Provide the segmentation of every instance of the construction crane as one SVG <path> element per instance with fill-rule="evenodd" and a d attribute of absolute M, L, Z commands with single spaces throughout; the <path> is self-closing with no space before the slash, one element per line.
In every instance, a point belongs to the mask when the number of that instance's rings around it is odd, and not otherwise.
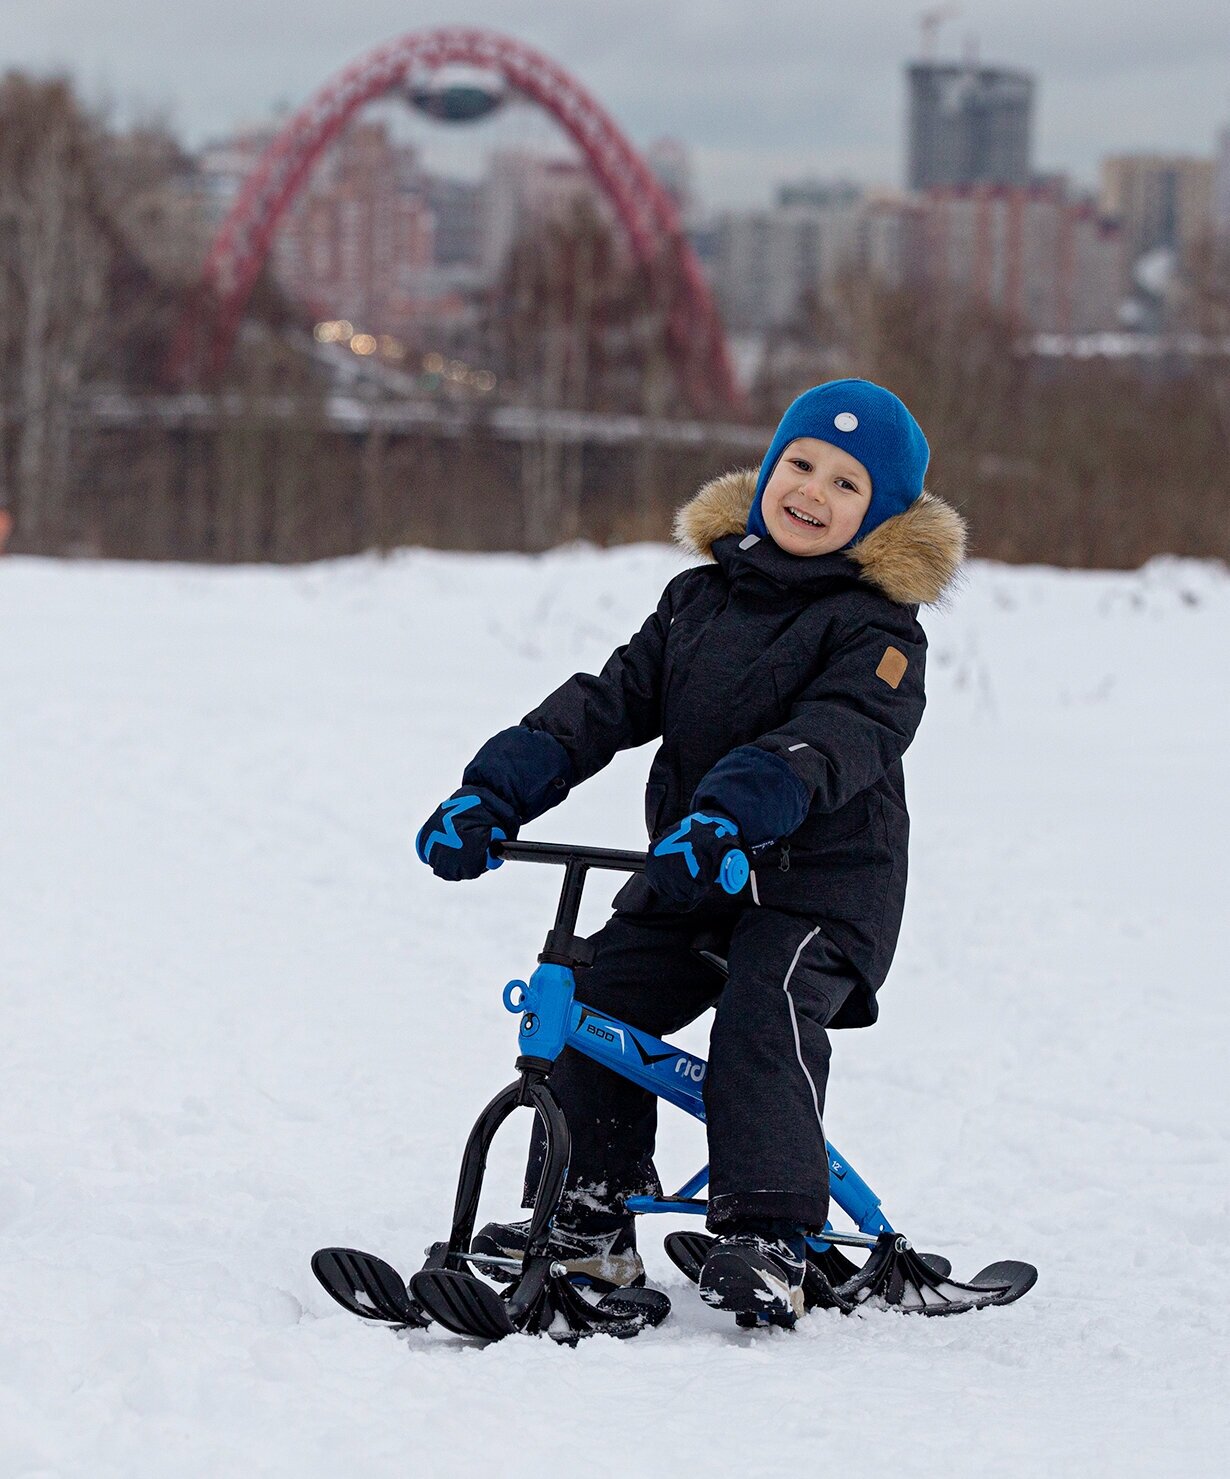
<path fill-rule="evenodd" d="M 929 9 L 919 14 L 919 22 L 921 34 L 921 52 L 923 60 L 934 60 L 936 48 L 936 39 L 940 26 L 945 21 L 961 14 L 961 6 L 954 4 L 944 4 Z"/>

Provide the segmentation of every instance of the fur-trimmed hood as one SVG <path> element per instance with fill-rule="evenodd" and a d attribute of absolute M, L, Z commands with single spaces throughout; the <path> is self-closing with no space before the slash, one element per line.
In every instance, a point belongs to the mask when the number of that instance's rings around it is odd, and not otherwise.
<path fill-rule="evenodd" d="M 913 605 L 937 603 L 954 582 L 965 554 L 966 526 L 961 515 L 937 495 L 924 491 L 907 510 L 886 520 L 853 547 L 841 552 L 859 568 L 861 576 L 895 602 Z M 742 469 L 725 473 L 705 484 L 676 514 L 674 529 L 676 542 L 692 556 L 714 560 L 713 545 L 722 536 L 745 533 L 757 479 L 756 470 Z"/>

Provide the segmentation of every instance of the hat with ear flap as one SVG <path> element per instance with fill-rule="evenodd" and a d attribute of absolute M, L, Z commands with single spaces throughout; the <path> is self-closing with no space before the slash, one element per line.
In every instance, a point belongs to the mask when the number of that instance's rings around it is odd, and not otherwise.
<path fill-rule="evenodd" d="M 800 395 L 785 412 L 762 463 L 747 523 L 748 532 L 769 537 L 761 509 L 763 491 L 784 450 L 793 441 L 804 436 L 824 441 L 846 450 L 867 468 L 873 484 L 870 503 L 851 545 L 859 541 L 886 520 L 904 511 L 921 494 L 929 459 L 929 446 L 918 423 L 900 399 L 885 388 L 863 379 L 842 379 L 814 387 Z"/>

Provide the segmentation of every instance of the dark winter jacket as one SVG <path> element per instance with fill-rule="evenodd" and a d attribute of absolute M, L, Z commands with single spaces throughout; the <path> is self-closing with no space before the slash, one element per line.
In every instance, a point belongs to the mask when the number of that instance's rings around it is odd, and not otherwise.
<path fill-rule="evenodd" d="M 895 951 L 905 896 L 908 826 L 901 759 L 923 714 L 926 639 L 917 619 L 918 604 L 937 601 L 956 574 L 964 549 L 963 521 L 949 506 L 928 492 L 848 551 L 803 558 L 744 531 L 756 481 L 754 472 L 732 472 L 708 484 L 678 513 L 675 535 L 684 548 L 708 561 L 673 578 L 642 630 L 611 656 L 599 675 L 575 674 L 521 722 L 539 742 L 552 735 L 566 753 L 572 785 L 599 771 L 619 750 L 662 739 L 646 785 L 646 823 L 652 839 L 692 810 L 694 792 L 712 766 L 737 747 L 754 745 L 781 757 L 804 785 L 811 804 L 793 834 L 753 853 L 752 887 L 734 907 L 774 906 L 804 915 L 821 926 L 855 968 L 864 989 L 851 995 L 833 1026 L 864 1026 L 876 1018 L 875 996 Z M 617 909 L 660 913 L 669 907 L 637 876 L 616 896 Z M 466 776 L 471 783 L 486 779 L 479 754 Z"/>

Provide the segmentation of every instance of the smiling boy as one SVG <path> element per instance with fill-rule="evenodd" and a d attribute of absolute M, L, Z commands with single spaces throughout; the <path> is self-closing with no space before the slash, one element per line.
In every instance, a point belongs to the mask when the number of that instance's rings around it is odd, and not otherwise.
<path fill-rule="evenodd" d="M 805 436 L 789 442 L 764 489 L 760 510 L 769 534 L 781 549 L 802 557 L 824 554 L 843 548 L 856 536 L 871 500 L 871 476 L 858 459 L 830 443 Z"/>
<path fill-rule="evenodd" d="M 418 835 L 419 855 L 443 878 L 478 877 L 489 865 L 489 844 L 546 811 L 622 749 L 660 739 L 646 788 L 648 866 L 616 896 L 613 916 L 594 938 L 595 964 L 578 973 L 578 1000 L 662 1037 L 716 1006 L 704 1092 L 710 1155 L 709 1227 L 720 1236 L 700 1276 L 701 1296 L 719 1308 L 792 1322 L 802 1310 L 803 1234 L 823 1229 L 828 1209 L 828 1170 L 822 1118 L 830 1052 L 827 1028 L 869 1026 L 896 946 L 904 901 L 909 826 L 901 761 L 923 713 L 925 641 L 917 606 L 938 600 L 957 572 L 965 548 L 962 519 L 922 486 L 930 452 L 919 425 L 895 394 L 864 380 L 841 380 L 808 390 L 786 411 L 758 472 L 729 472 L 703 488 L 677 515 L 676 539 L 702 562 L 672 580 L 645 626 L 594 675 L 577 673 L 518 724 L 488 740 L 464 771 L 454 845 L 431 840 L 443 817 L 439 807 Z M 657 1103 L 652 1094 L 567 1049 L 549 1078 L 573 1133 L 569 1178 L 553 1231 L 553 1248 L 573 1271 L 610 1286 L 644 1279 L 626 1197 L 661 1192 L 653 1162 Z M 736 844 L 752 856 L 750 887 L 733 901 L 715 886 L 722 858 Z M 478 1251 L 523 1254 L 528 1223 L 489 1224 L 474 1240 Z M 728 960 L 724 984 L 692 947 L 701 935 Z M 533 1147 L 526 1188 L 534 1187 L 541 1143 Z"/>

